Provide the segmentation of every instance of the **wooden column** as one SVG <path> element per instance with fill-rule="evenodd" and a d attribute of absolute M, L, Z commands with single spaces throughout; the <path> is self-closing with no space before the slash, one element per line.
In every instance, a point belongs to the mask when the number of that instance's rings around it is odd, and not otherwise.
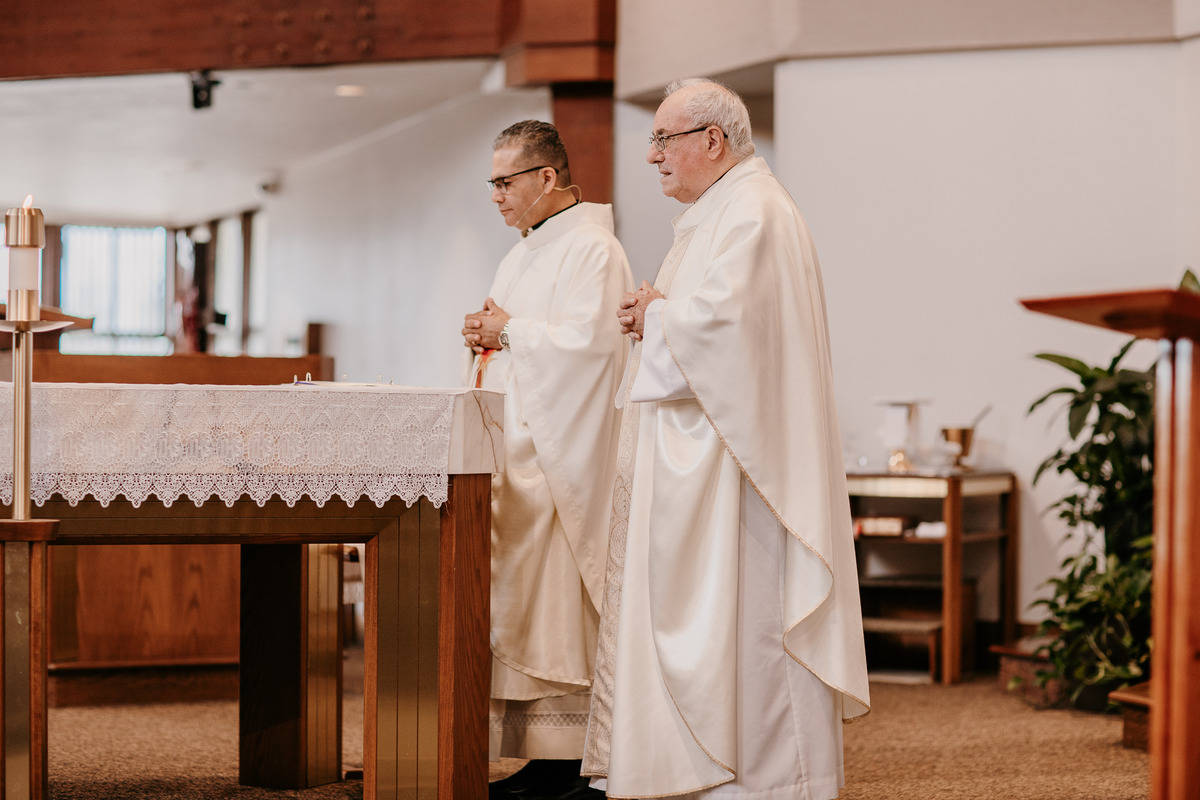
<path fill-rule="evenodd" d="M 611 82 L 592 82 L 575 84 L 556 84 L 552 87 L 553 97 L 553 120 L 567 149 L 573 182 L 581 187 L 585 202 L 611 203 L 613 198 L 613 86 Z"/>
<path fill-rule="evenodd" d="M 1028 300 L 1021 302 L 1032 310 L 1160 341 L 1160 356 L 1157 369 L 1154 539 L 1153 638 L 1150 721 L 1151 791 L 1152 800 L 1194 800 L 1200 783 L 1200 355 L 1195 342 L 1200 339 L 1200 294 L 1168 289 Z"/>
<path fill-rule="evenodd" d="M 0 519 L 0 538 L 3 562 L 0 587 L 0 637 L 3 641 L 3 655 L 0 670 L 3 685 L 0 691 L 0 800 L 41 800 L 48 795 L 47 766 L 47 712 L 45 674 L 47 649 L 47 543 L 54 538 L 57 526 L 56 520 L 5 521 Z"/>
<path fill-rule="evenodd" d="M 508 86 L 550 86 L 553 94 L 553 121 L 562 136 L 568 153 L 574 182 L 580 186 L 586 201 L 611 203 L 613 182 L 613 93 L 616 11 L 615 0 L 576 0 L 568 4 L 557 0 L 515 0 L 505 6 L 510 12 L 503 21 L 503 55 Z"/>
<path fill-rule="evenodd" d="M 1167 568 L 1174 540 L 1177 535 L 1174 495 L 1176 452 L 1176 418 L 1175 403 L 1176 393 L 1168 388 L 1175 386 L 1176 376 L 1175 343 L 1165 339 L 1160 342 L 1156 378 L 1156 403 L 1155 449 L 1156 471 L 1154 491 L 1154 529 L 1155 533 L 1152 599 L 1152 635 L 1169 634 L 1167 615 L 1159 613 L 1159 609 L 1167 607 L 1171 601 L 1171 570 Z M 1151 713 L 1147 748 L 1157 753 L 1169 752 L 1168 715 Z M 1151 792 L 1155 800 L 1171 798 L 1168 788 L 1169 769 L 1155 757 L 1151 765 Z M 1150 707 L 1164 708 L 1170 694 L 1167 680 L 1153 680 L 1157 671 L 1157 658 L 1152 654 L 1152 679 L 1150 683 Z"/>
<path fill-rule="evenodd" d="M 1169 344 L 1159 364 L 1157 387 L 1159 409 L 1156 456 L 1156 496 L 1161 487 L 1164 513 L 1156 515 L 1155 570 L 1153 635 L 1156 645 L 1152 656 L 1150 741 L 1152 797 L 1176 799 L 1195 798 L 1200 790 L 1200 351 L 1194 340 L 1185 338 Z"/>

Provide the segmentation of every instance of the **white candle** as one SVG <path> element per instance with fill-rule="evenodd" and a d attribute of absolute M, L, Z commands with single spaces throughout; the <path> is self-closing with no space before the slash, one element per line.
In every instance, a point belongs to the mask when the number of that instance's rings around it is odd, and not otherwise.
<path fill-rule="evenodd" d="M 8 278 L 8 284 L 9 290 L 29 289 L 37 290 L 39 286 L 41 248 L 33 247 L 9 247 L 8 252 L 9 265 Z"/>
<path fill-rule="evenodd" d="M 9 273 L 9 290 L 39 290 L 41 248 L 44 244 L 44 225 L 42 212 L 34 207 L 32 195 L 27 195 L 21 208 L 8 210 L 5 215 L 5 242 L 8 248 Z"/>

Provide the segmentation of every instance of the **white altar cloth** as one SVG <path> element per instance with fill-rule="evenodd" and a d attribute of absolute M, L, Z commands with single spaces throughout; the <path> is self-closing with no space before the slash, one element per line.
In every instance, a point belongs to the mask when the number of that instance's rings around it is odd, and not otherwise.
<path fill-rule="evenodd" d="M 446 501 L 452 417 L 456 397 L 470 390 L 367 385 L 311 384 L 264 386 L 34 383 L 32 396 L 31 497 L 38 506 L 57 493 L 73 506 L 89 494 L 105 506 L 120 494 L 137 507 L 152 494 L 167 506 L 184 495 L 199 506 L 215 494 L 229 506 L 245 494 L 262 506 L 275 494 L 291 506 L 305 495 L 321 506 L 336 494 L 350 506 L 364 495 L 380 506 L 395 496 L 411 505 L 424 495 L 436 506 Z M 8 452 L 1 456 L 0 497 L 6 505 L 12 501 L 12 384 L 0 382 L 0 448 Z"/>

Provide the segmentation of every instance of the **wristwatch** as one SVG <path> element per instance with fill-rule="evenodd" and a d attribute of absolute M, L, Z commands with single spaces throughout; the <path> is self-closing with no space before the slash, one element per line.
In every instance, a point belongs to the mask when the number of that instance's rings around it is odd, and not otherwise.
<path fill-rule="evenodd" d="M 506 350 L 510 349 L 510 340 L 509 331 L 511 320 L 504 325 L 498 337 L 501 348 Z"/>

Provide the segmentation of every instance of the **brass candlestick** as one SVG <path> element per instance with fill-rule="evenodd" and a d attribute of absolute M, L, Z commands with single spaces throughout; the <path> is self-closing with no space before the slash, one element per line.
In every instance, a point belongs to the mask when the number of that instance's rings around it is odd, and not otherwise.
<path fill-rule="evenodd" d="M 9 284 L 6 317 L 0 324 L 0 330 L 13 333 L 13 492 L 12 519 L 17 520 L 31 520 L 30 473 L 30 437 L 33 348 L 33 333 L 68 327 L 69 321 L 41 321 L 38 282 L 40 267 L 40 252 L 45 243 L 44 217 L 41 210 L 33 207 L 31 195 L 22 207 L 8 209 L 5 215 L 5 243 L 9 250 Z"/>
<path fill-rule="evenodd" d="M 41 210 L 32 207 L 32 197 L 27 197 L 23 207 L 8 210 L 5 215 L 5 243 L 8 249 L 9 289 L 5 320 L 0 321 L 0 330 L 13 333 L 13 480 L 12 519 L 3 536 L 3 659 L 3 725 L 0 754 L 3 770 L 2 796 L 16 800 L 45 794 L 45 737 L 34 738 L 34 719 L 45 719 L 44 696 L 34 691 L 34 678 L 45 670 L 44 607 L 35 607 L 33 597 L 45 592 L 45 541 L 36 530 L 38 523 L 31 521 L 30 472 L 30 443 L 33 333 L 65 327 L 62 322 L 41 322 L 38 288 L 41 250 L 45 242 L 44 219 Z"/>

